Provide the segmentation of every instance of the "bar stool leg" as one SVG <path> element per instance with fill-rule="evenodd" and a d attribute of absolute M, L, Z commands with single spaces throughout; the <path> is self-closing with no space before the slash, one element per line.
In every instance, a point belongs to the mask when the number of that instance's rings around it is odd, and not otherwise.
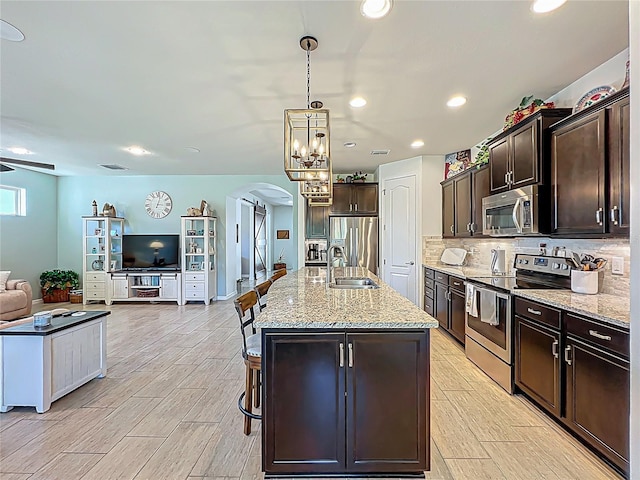
<path fill-rule="evenodd" d="M 246 365 L 246 379 L 245 390 L 244 407 L 246 411 L 250 412 L 252 411 L 253 379 L 253 371 L 247 363 Z M 251 418 L 245 414 L 244 419 L 244 434 L 248 436 L 251 432 Z"/>
<path fill-rule="evenodd" d="M 260 370 L 256 370 L 254 373 L 254 405 L 255 409 L 260 407 L 261 395 L 261 379 Z"/>

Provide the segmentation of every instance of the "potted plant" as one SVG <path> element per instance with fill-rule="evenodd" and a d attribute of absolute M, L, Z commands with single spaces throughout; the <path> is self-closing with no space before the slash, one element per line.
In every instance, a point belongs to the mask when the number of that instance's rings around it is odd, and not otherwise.
<path fill-rule="evenodd" d="M 336 182 L 339 183 L 345 183 L 345 179 L 340 175 L 337 175 L 336 178 Z"/>
<path fill-rule="evenodd" d="M 352 176 L 353 182 L 362 183 L 364 183 L 368 174 L 361 171 L 356 171 Z"/>
<path fill-rule="evenodd" d="M 43 272 L 40 276 L 40 283 L 42 291 L 43 303 L 49 303 L 68 302 L 70 290 L 79 288 L 79 275 L 75 272 L 71 270 L 64 270 L 54 269 Z"/>

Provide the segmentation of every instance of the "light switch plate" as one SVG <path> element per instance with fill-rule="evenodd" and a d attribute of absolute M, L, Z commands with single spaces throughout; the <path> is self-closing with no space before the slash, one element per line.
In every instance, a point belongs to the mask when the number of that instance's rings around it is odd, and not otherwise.
<path fill-rule="evenodd" d="M 612 260 L 612 274 L 621 275 L 625 274 L 624 273 L 624 261 L 623 257 L 613 257 Z"/>

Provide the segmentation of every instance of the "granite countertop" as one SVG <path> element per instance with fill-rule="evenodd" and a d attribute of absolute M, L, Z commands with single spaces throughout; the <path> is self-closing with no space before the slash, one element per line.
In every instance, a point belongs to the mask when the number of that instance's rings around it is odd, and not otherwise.
<path fill-rule="evenodd" d="M 437 328 L 439 322 L 394 290 L 380 279 L 363 267 L 334 268 L 334 276 L 369 277 L 380 286 L 376 289 L 331 289 L 326 284 L 326 268 L 312 267 L 305 267 L 279 278 L 269 289 L 267 300 L 268 307 L 256 317 L 255 326 L 260 328 L 333 329 L 414 329 Z"/>
<path fill-rule="evenodd" d="M 576 293 L 569 290 L 523 289 L 516 289 L 511 292 L 517 296 L 587 316 L 600 320 L 606 323 L 626 328 L 630 328 L 630 301 L 629 297 L 602 293 L 591 295 Z"/>
<path fill-rule="evenodd" d="M 539 302 L 548 305 L 591 317 L 613 325 L 629 328 L 630 322 L 630 300 L 628 296 L 607 294 L 602 293 L 593 295 L 575 293 L 568 289 L 521 289 L 515 288 L 515 282 L 505 282 L 507 285 L 493 285 L 506 290 L 513 295 Z M 506 276 L 492 276 L 483 268 L 450 266 L 438 263 L 422 264 L 426 267 L 461 278 L 473 280 L 490 285 L 494 283 L 490 280 L 495 280 L 501 283 L 499 279 L 510 278 Z"/>

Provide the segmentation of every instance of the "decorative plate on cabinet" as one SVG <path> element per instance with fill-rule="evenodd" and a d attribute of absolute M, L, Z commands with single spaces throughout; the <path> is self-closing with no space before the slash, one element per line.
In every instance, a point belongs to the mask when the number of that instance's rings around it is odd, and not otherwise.
<path fill-rule="evenodd" d="M 615 88 L 611 86 L 600 86 L 591 90 L 582 96 L 578 101 L 573 109 L 573 113 L 576 113 L 589 106 L 600 101 L 610 95 L 616 92 Z"/>

